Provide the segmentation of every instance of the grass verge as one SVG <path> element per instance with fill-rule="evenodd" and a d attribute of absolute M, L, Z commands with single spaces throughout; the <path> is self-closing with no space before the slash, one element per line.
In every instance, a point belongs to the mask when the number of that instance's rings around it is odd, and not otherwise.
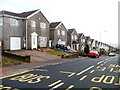
<path fill-rule="evenodd" d="M 68 54 L 67 52 L 54 50 L 48 50 L 47 52 L 51 53 L 49 54 L 57 55 Z"/>
<path fill-rule="evenodd" d="M 17 65 L 25 63 L 25 62 L 13 59 L 3 56 L 2 57 L 2 65 L 0 65 L 0 67 L 9 66 L 13 65 Z"/>

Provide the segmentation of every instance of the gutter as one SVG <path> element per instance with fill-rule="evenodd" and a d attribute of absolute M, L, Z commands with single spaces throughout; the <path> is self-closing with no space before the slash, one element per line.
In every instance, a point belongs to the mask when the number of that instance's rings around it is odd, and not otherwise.
<path fill-rule="evenodd" d="M 28 30 L 27 25 L 28 25 L 27 18 L 26 19 L 26 51 L 28 49 L 28 45 L 27 40 L 28 42 L 27 37 L 28 37 L 27 34 L 28 33 L 27 28 Z"/>

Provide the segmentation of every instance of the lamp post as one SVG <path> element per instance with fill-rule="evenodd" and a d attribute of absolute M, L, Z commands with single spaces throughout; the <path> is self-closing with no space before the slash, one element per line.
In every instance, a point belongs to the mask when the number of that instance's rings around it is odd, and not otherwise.
<path fill-rule="evenodd" d="M 100 43 L 105 41 L 102 40 L 102 38 L 103 35 L 101 31 L 100 30 Z M 100 44 L 99 46 L 99 50 L 101 48 Z M 106 31 L 107 30 L 103 31 L 105 34 Z M 104 46 L 103 48 L 105 48 Z"/>
<path fill-rule="evenodd" d="M 99 35 L 100 34 L 100 43 L 102 41 L 102 37 L 101 36 L 102 36 L 102 32 L 100 31 Z M 108 32 L 106 30 L 103 32 Z"/>

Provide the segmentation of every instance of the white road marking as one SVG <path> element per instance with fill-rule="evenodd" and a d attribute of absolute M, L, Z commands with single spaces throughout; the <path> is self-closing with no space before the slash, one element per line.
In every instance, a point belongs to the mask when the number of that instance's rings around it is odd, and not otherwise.
<path fill-rule="evenodd" d="M 98 64 L 102 64 L 100 63 L 104 62 L 104 60 L 97 63 Z"/>
<path fill-rule="evenodd" d="M 53 90 L 63 85 L 64 83 L 63 82 L 59 84 L 48 90 Z"/>
<path fill-rule="evenodd" d="M 94 66 L 95 65 L 91 66 L 88 68 L 78 73 L 77 75 L 79 75 L 85 72 L 94 67 Z"/>
<path fill-rule="evenodd" d="M 107 58 L 106 60 L 108 60 Z"/>
<path fill-rule="evenodd" d="M 50 87 L 55 85 L 56 84 L 60 83 L 62 80 L 59 80 L 55 82 L 47 86 L 49 86 Z"/>

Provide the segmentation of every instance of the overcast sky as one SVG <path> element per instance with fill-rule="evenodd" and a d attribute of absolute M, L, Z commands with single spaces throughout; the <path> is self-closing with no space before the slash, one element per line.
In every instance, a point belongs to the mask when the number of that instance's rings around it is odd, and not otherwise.
<path fill-rule="evenodd" d="M 120 0 L 0 0 L 0 10 L 5 10 L 13 12 L 19 13 L 32 10 L 40 9 L 42 12 L 50 22 L 55 22 L 62 21 L 65 26 L 67 29 L 74 28 L 76 29 L 78 33 L 83 33 L 87 36 L 89 36 L 93 39 L 109 44 L 114 45 L 112 44 L 117 44 L 118 40 L 118 1 Z"/>

